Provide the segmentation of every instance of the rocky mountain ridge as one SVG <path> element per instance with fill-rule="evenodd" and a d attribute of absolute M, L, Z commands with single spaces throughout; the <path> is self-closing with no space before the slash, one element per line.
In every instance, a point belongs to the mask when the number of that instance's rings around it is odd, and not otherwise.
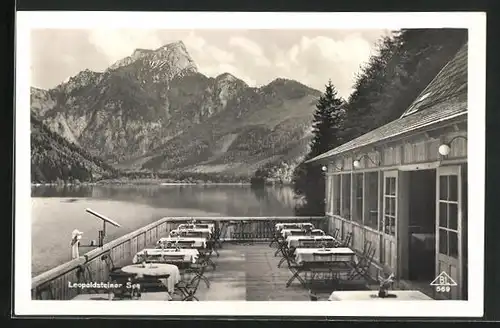
<path fill-rule="evenodd" d="M 120 168 L 157 170 L 186 170 L 196 172 L 231 172 L 235 174 L 251 174 L 257 167 L 273 161 L 294 161 L 305 154 L 310 137 L 309 130 L 315 103 L 321 93 L 296 81 L 278 78 L 266 85 L 258 88 L 248 86 L 245 82 L 229 73 L 223 73 L 213 79 L 200 73 L 182 41 L 168 44 L 155 50 L 137 49 L 129 56 L 114 63 L 102 73 L 85 70 L 50 90 L 31 88 L 31 110 L 33 115 L 55 132 L 94 155 Z"/>

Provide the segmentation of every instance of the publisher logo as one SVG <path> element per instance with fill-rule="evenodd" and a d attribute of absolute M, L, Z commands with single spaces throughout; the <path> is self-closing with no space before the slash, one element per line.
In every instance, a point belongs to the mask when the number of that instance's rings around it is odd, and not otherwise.
<path fill-rule="evenodd" d="M 443 271 L 430 283 L 430 285 L 435 287 L 436 292 L 450 292 L 452 286 L 457 286 L 457 284 L 447 273 Z"/>

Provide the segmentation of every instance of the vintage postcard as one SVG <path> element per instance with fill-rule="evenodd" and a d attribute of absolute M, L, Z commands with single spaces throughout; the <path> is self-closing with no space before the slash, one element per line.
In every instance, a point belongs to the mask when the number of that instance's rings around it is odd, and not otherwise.
<path fill-rule="evenodd" d="M 485 13 L 293 13 L 155 12 L 18 12 L 16 32 L 16 138 L 15 315 L 321 316 L 326 317 L 474 317 L 483 316 L 484 239 Z"/>

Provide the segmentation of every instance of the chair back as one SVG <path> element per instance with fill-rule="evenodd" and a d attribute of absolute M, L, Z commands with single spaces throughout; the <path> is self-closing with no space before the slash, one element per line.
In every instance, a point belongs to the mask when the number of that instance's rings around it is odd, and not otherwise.
<path fill-rule="evenodd" d="M 135 274 L 131 273 L 127 273 L 122 271 L 115 271 L 109 273 L 109 279 L 114 282 L 119 283 L 125 284 L 126 282 L 135 278 Z"/>
<path fill-rule="evenodd" d="M 339 228 L 335 228 L 333 231 L 332 236 L 334 239 L 338 239 L 340 231 L 340 229 Z"/>
<path fill-rule="evenodd" d="M 372 241 L 368 240 L 366 241 L 365 241 L 363 249 L 363 256 L 367 256 L 371 250 L 372 248 Z"/>
<path fill-rule="evenodd" d="M 373 261 L 373 260 L 376 250 L 375 246 L 368 251 L 366 257 L 365 255 L 366 261 L 368 266 L 370 266 Z"/>
<path fill-rule="evenodd" d="M 345 238 L 342 242 L 342 244 L 341 242 L 342 247 L 349 247 L 351 246 L 352 236 L 352 232 L 348 232 Z"/>
<path fill-rule="evenodd" d="M 333 248 L 337 245 L 336 244 L 334 240 L 325 240 L 327 241 L 323 241 L 321 242 L 325 244 L 327 248 Z"/>

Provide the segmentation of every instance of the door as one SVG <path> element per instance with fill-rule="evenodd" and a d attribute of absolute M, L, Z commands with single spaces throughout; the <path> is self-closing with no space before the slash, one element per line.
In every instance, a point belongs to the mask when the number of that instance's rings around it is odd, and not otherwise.
<path fill-rule="evenodd" d="M 381 253 L 380 255 L 382 264 L 396 274 L 397 274 L 397 251 L 396 242 L 397 238 L 398 200 L 398 171 L 388 171 L 383 173 L 383 207 L 381 225 Z"/>
<path fill-rule="evenodd" d="M 453 299 L 461 299 L 462 295 L 462 257 L 462 199 L 462 179 L 460 166 L 448 166 L 437 168 L 436 197 L 436 276 L 445 274 L 452 279 L 441 279 L 450 287 L 450 291 L 446 293 L 442 293 L 446 298 Z"/>

